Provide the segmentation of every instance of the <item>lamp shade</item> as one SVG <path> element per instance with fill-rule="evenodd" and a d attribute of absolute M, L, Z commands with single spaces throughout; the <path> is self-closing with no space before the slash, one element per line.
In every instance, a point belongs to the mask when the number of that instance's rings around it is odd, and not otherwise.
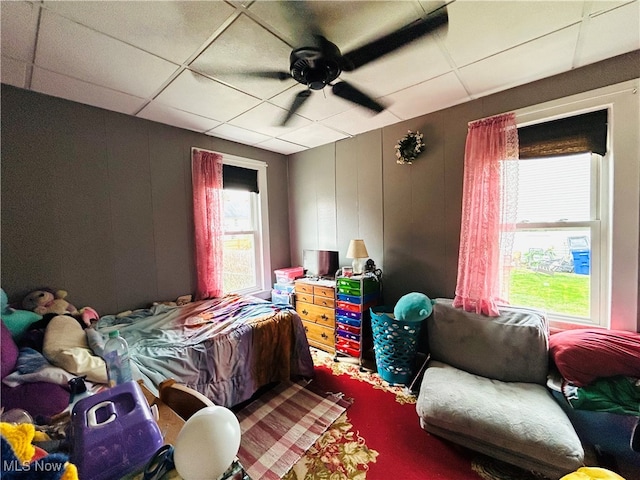
<path fill-rule="evenodd" d="M 364 241 L 361 239 L 351 239 L 346 256 L 346 258 L 356 259 L 359 258 L 368 258 L 369 256 Z"/>

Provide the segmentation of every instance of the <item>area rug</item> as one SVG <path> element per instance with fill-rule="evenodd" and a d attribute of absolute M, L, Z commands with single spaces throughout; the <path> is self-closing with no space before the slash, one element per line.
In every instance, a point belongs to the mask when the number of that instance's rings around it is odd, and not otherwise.
<path fill-rule="evenodd" d="M 307 388 L 305 383 L 295 383 L 283 382 L 264 393 L 237 413 L 242 435 L 241 447 L 238 453 L 238 458 L 252 479 L 271 480 L 280 480 L 301 457 L 318 439 L 346 410 L 350 403 L 337 394 L 320 395 Z"/>
<path fill-rule="evenodd" d="M 340 480 L 385 480 L 391 478 L 413 479 L 472 480 L 541 480 L 537 476 L 525 471 L 511 467 L 429 434 L 420 428 L 415 408 L 416 398 L 406 387 L 389 385 L 374 372 L 363 371 L 355 364 L 341 361 L 335 363 L 332 356 L 316 349 L 312 351 L 316 374 L 314 381 L 316 388 L 343 392 L 345 396 L 353 399 L 353 406 L 329 428 L 284 477 L 284 480 L 319 480 L 323 479 Z"/>

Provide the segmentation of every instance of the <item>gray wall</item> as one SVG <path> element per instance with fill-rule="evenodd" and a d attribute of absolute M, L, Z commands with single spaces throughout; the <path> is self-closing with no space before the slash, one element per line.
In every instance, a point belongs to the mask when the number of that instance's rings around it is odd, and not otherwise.
<path fill-rule="evenodd" d="M 640 77 L 640 51 L 635 52 L 407 121 L 345 140 L 293 155 L 289 159 L 289 208 L 291 231 L 291 259 L 294 264 L 300 264 L 302 249 L 339 249 L 341 265 L 350 265 L 345 256 L 350 238 L 364 238 L 371 257 L 383 271 L 385 303 L 393 306 L 400 296 L 411 291 L 421 291 L 432 297 L 453 297 L 455 293 L 461 214 L 464 149 L 468 122 L 484 117 L 514 110 Z M 426 150 L 413 165 L 396 165 L 394 145 L 409 130 L 420 130 L 424 135 Z M 638 143 L 637 128 L 632 142 Z M 637 150 L 637 144 L 630 151 Z"/>
<path fill-rule="evenodd" d="M 77 307 L 92 306 L 101 314 L 113 313 L 194 292 L 195 282 L 191 188 L 190 149 L 194 146 L 267 162 L 272 268 L 290 266 L 289 248 L 287 174 L 286 158 L 281 155 L 192 132 L 7 86 L 2 84 L 2 134 L 1 193 L 2 261 L 1 282 L 11 301 L 18 300 L 28 291 L 45 286 L 69 290 L 68 300 Z"/>

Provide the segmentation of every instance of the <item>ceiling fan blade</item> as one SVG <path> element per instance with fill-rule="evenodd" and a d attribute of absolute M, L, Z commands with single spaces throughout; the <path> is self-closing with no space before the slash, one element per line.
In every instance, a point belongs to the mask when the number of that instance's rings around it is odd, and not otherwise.
<path fill-rule="evenodd" d="M 281 80 L 286 80 L 291 78 L 290 72 L 280 71 L 239 71 L 238 74 L 246 76 L 250 76 L 260 78 L 274 79 Z"/>
<path fill-rule="evenodd" d="M 294 31 L 296 46 L 298 47 L 315 45 L 321 47 L 318 38 L 324 35 L 317 18 L 314 12 L 306 0 L 291 1 L 281 2 L 287 22 Z"/>
<path fill-rule="evenodd" d="M 312 92 L 309 90 L 303 90 L 297 94 L 294 100 L 287 113 L 283 119 L 280 125 L 284 126 L 299 109 L 310 96 Z"/>
<path fill-rule="evenodd" d="M 207 81 L 212 78 L 222 78 L 232 76 L 244 76 L 260 78 L 273 79 L 284 81 L 284 80 L 291 79 L 290 73 L 285 71 L 264 71 L 226 70 L 218 70 L 214 73 L 209 72 L 202 70 L 194 71 L 196 70 L 190 70 L 191 72 L 198 81 Z"/>
<path fill-rule="evenodd" d="M 346 82 L 342 81 L 335 84 L 332 90 L 334 94 L 342 98 L 379 113 L 387 108 L 366 94 Z"/>
<path fill-rule="evenodd" d="M 424 18 L 416 21 L 384 36 L 344 54 L 342 58 L 343 61 L 341 67 L 343 71 L 351 71 L 399 48 L 432 32 L 448 23 L 448 15 L 446 7 L 441 7 Z"/>

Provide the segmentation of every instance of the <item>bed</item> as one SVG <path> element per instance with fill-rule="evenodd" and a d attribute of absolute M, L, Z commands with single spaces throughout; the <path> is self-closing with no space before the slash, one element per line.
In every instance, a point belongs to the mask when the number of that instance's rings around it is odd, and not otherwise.
<path fill-rule="evenodd" d="M 205 395 L 216 404 L 231 407 L 248 399 L 261 387 L 270 383 L 301 377 L 313 377 L 313 365 L 305 332 L 299 317 L 292 306 L 272 303 L 255 297 L 231 294 L 221 298 L 199 301 L 176 307 L 161 305 L 134 311 L 126 315 L 109 315 L 101 317 L 95 327 L 106 338 L 110 331 L 117 329 L 129 344 L 134 379 L 141 379 L 152 392 L 158 394 L 158 385 L 164 380 L 171 378 Z"/>

